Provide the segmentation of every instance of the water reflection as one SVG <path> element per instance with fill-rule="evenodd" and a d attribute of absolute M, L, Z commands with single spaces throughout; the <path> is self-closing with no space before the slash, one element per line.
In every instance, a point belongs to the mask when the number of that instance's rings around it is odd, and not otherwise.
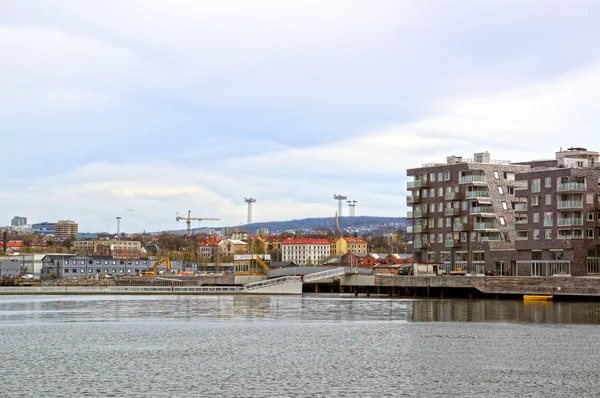
<path fill-rule="evenodd" d="M 419 300 L 368 298 L 357 298 L 346 296 L 310 296 L 298 297 L 264 296 L 37 296 L 0 297 L 0 322 L 21 322 L 27 319 L 50 322 L 122 321 L 141 319 L 164 319 L 226 321 L 236 320 L 251 321 L 258 320 L 312 322 L 492 322 L 526 323 L 600 324 L 600 303 L 550 302 L 533 302 L 494 300 Z"/>

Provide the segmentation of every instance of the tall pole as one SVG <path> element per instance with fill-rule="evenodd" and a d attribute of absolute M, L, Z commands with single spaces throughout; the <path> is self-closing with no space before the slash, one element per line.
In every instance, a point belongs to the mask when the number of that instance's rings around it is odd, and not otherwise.
<path fill-rule="evenodd" d="M 245 198 L 245 202 L 248 204 L 247 215 L 247 223 L 248 225 L 252 223 L 252 211 L 253 203 L 257 202 L 256 201 L 256 199 L 252 198 Z"/>

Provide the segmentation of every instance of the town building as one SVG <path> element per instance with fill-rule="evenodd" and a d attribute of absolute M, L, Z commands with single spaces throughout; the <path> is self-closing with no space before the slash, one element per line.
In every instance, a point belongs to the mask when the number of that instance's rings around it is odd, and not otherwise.
<path fill-rule="evenodd" d="M 15 216 L 14 216 L 11 221 L 11 227 L 18 227 L 27 225 L 27 217 Z"/>
<path fill-rule="evenodd" d="M 115 258 L 132 259 L 139 258 L 142 254 L 140 241 L 120 240 L 86 240 L 82 239 L 73 241 L 71 247 L 72 251 L 81 254 L 92 255 L 109 256 Z"/>
<path fill-rule="evenodd" d="M 408 184 L 407 203 L 410 207 L 408 217 L 412 224 L 407 231 L 413 238 L 409 250 L 413 253 L 415 261 L 442 262 L 447 271 L 460 269 L 472 274 L 486 274 L 532 276 L 571 275 L 593 275 L 598 273 L 598 225 L 600 166 L 597 153 L 581 148 L 572 148 L 556 153 L 556 159 L 515 163 L 492 160 L 488 152 L 475 154 L 472 160 L 450 155 L 444 164 L 426 164 L 421 167 L 407 170 L 407 175 L 414 178 Z"/>
<path fill-rule="evenodd" d="M 62 240 L 76 237 L 78 230 L 78 225 L 76 222 L 69 220 L 60 220 L 55 225 L 55 230 L 54 234 L 55 238 Z"/>
<path fill-rule="evenodd" d="M 339 237 L 333 239 L 330 244 L 331 250 L 331 255 L 342 255 L 348 252 L 359 253 L 367 253 L 367 241 L 361 238 L 347 237 Z"/>
<path fill-rule="evenodd" d="M 325 239 L 303 238 L 288 238 L 283 241 L 281 245 L 282 249 L 282 262 L 293 262 L 299 265 L 316 265 L 324 263 L 329 258 L 331 249 L 329 240 Z"/>

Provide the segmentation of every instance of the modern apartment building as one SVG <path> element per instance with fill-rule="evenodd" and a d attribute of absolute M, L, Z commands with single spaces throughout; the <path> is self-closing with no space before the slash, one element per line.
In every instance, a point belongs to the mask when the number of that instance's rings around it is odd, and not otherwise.
<path fill-rule="evenodd" d="M 597 153 L 581 148 L 571 148 L 566 151 L 557 152 L 554 160 L 516 163 L 492 160 L 487 152 L 475 154 L 473 159 L 450 156 L 445 164 L 429 164 L 406 171 L 414 180 L 408 182 L 409 195 L 406 202 L 411 208 L 407 215 L 412 224 L 408 231 L 414 237 L 409 249 L 413 252 L 415 261 L 434 261 L 443 262 L 447 270 L 462 269 L 471 274 L 493 273 L 503 275 L 538 276 L 563 275 L 581 276 L 599 273 L 598 216 L 599 204 L 600 164 Z"/>
<path fill-rule="evenodd" d="M 76 237 L 78 230 L 78 225 L 76 222 L 69 220 L 60 220 L 55 225 L 55 232 L 54 234 L 56 238 L 61 240 Z"/>
<path fill-rule="evenodd" d="M 516 191 L 516 197 L 523 200 L 515 210 L 516 222 L 516 239 L 517 261 L 520 275 L 547 276 L 558 274 L 569 274 L 575 276 L 594 275 L 600 273 L 599 219 L 600 201 L 600 164 L 598 152 L 588 151 L 584 148 L 572 148 L 557 152 L 554 166 L 533 167 L 529 173 L 517 175 L 517 179 L 525 183 L 527 188 Z"/>
<path fill-rule="evenodd" d="M 15 216 L 14 216 L 11 221 L 11 226 L 14 227 L 18 227 L 22 226 L 27 225 L 27 217 Z"/>

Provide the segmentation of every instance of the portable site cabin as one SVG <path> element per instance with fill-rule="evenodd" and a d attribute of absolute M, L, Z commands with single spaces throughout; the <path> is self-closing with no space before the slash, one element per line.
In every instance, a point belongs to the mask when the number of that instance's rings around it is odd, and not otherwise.
<path fill-rule="evenodd" d="M 266 272 L 270 270 L 271 256 L 268 254 L 242 254 L 238 255 L 234 255 L 234 275 L 249 275 L 266 274 Z"/>

